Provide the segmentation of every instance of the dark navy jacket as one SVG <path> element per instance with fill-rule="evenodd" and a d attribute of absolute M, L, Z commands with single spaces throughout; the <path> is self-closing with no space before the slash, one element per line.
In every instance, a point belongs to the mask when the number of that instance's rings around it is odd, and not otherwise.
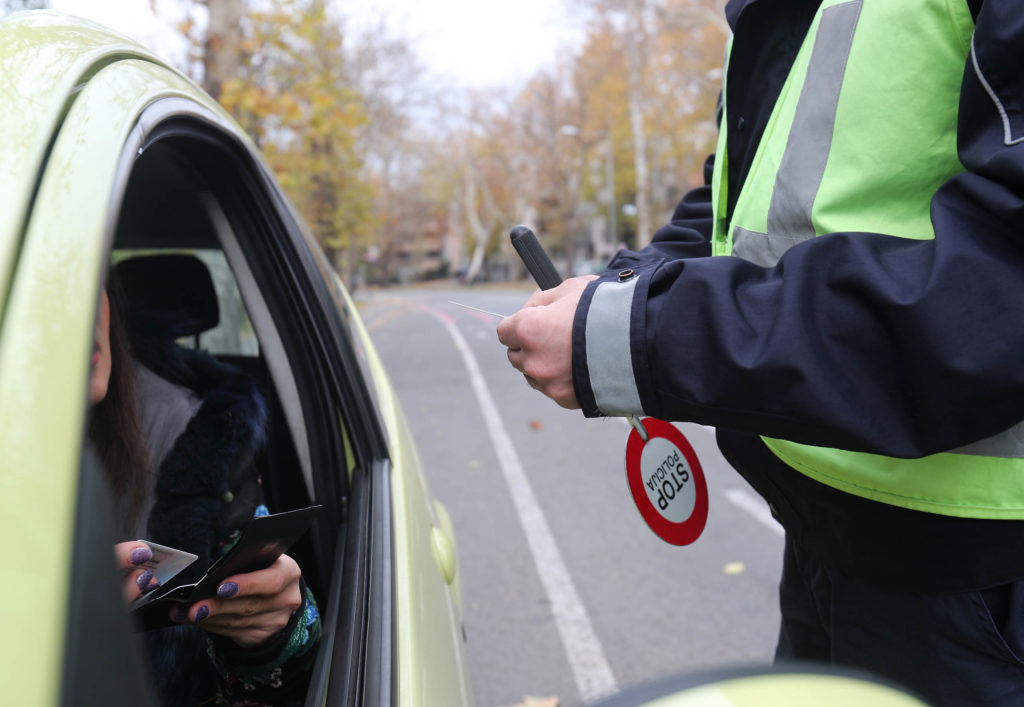
<path fill-rule="evenodd" d="M 774 473 L 740 471 L 771 501 L 798 506 L 791 512 L 776 508 L 790 531 L 814 524 L 814 510 L 803 507 L 809 497 L 848 509 L 862 505 L 896 524 L 922 524 L 930 534 L 969 526 L 976 538 L 1002 538 L 1024 523 L 947 519 L 857 500 L 804 478 L 751 446 L 752 434 L 901 457 L 916 457 L 951 449 L 995 434 L 1024 419 L 1024 76 L 1024 14 L 1015 0 L 969 2 L 977 20 L 972 52 L 966 63 L 960 96 L 936 96 L 936 100 L 959 100 L 958 151 L 966 170 L 941 186 L 931 201 L 934 241 L 913 241 L 884 234 L 836 233 L 817 237 L 790 249 L 775 267 L 764 268 L 735 257 L 710 257 L 711 211 L 709 186 L 689 192 L 643 252 L 621 251 L 603 277 L 588 287 L 576 315 L 573 333 L 573 372 L 577 397 L 587 416 L 601 415 L 587 363 L 588 347 L 605 343 L 587 340 L 587 318 L 598 282 L 617 280 L 619 271 L 633 269 L 636 281 L 629 317 L 629 347 L 634 381 L 644 415 L 717 426 L 724 453 L 738 466 L 772 466 Z M 738 194 L 774 102 L 818 6 L 818 0 L 749 0 L 729 3 L 726 12 L 734 34 L 727 85 L 730 200 Z M 951 582 L 953 587 L 1024 575 L 1024 568 L 995 563 L 999 568 L 974 569 Z M 846 527 L 821 550 L 832 554 L 843 541 Z"/>

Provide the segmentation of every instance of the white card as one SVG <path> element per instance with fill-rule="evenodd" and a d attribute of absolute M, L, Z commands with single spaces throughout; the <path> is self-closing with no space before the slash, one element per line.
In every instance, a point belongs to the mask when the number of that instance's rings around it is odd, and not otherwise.
<path fill-rule="evenodd" d="M 141 564 L 137 567 L 153 571 L 153 577 L 163 585 L 196 560 L 197 555 L 145 540 L 141 540 L 152 549 L 153 556 L 151 560 Z"/>

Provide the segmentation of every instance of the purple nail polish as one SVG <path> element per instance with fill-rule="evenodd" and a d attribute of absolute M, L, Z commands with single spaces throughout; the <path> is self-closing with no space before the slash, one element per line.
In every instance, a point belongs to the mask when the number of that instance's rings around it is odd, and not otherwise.
<path fill-rule="evenodd" d="M 151 580 L 143 590 L 143 593 L 148 593 L 153 591 L 161 586 L 161 582 L 157 578 L 153 577 Z"/>
<path fill-rule="evenodd" d="M 208 617 L 210 613 L 209 607 L 205 605 L 200 607 L 196 612 L 194 619 L 196 622 L 200 622 Z"/>
<path fill-rule="evenodd" d="M 238 591 L 238 585 L 234 582 L 225 582 L 219 586 L 217 592 L 217 596 L 221 598 L 229 598 L 234 596 Z"/>
<path fill-rule="evenodd" d="M 140 547 L 131 551 L 129 558 L 131 563 L 137 565 L 150 561 L 153 557 L 152 550 L 148 547 Z"/>
<path fill-rule="evenodd" d="M 150 570 L 146 570 L 138 576 L 136 581 L 139 589 L 145 592 L 150 582 L 153 578 L 153 572 Z"/>

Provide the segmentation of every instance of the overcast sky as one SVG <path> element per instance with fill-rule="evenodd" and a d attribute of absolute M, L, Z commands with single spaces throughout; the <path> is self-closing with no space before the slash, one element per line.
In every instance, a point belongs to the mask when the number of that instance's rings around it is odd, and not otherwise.
<path fill-rule="evenodd" d="M 466 87 L 508 86 L 520 83 L 542 66 L 552 65 L 560 47 L 572 43 L 577 34 L 565 10 L 565 0 L 335 0 L 335 5 L 354 27 L 364 26 L 377 16 L 385 17 L 391 34 L 406 37 L 413 45 L 428 71 Z M 132 37 L 173 62 L 179 63 L 182 45 L 171 28 L 181 17 L 180 3 L 175 0 L 156 0 L 159 16 L 150 11 L 150 0 L 51 0 L 52 8 L 93 19 Z"/>
<path fill-rule="evenodd" d="M 559 45 L 571 41 L 573 34 L 562 0 L 365 0 L 344 4 L 353 20 L 377 12 L 385 15 L 398 33 L 413 40 L 427 66 L 437 73 L 455 78 L 464 84 L 478 86 L 521 82 L 543 65 L 553 64 Z"/>

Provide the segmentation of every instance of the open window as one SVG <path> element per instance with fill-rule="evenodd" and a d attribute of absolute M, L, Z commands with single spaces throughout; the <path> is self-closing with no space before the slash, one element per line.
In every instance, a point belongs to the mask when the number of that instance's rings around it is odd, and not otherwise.
<path fill-rule="evenodd" d="M 117 203 L 111 257 L 116 265 L 144 258 L 166 263 L 178 255 L 200 261 L 211 280 L 218 314 L 216 325 L 186 334 L 178 343 L 203 350 L 256 380 L 266 395 L 269 413 L 268 441 L 256 461 L 268 505 L 273 513 L 318 503 L 325 507 L 309 533 L 288 551 L 299 563 L 321 609 L 323 632 L 308 704 L 322 704 L 327 695 L 344 704 L 390 703 L 392 644 L 390 507 L 386 442 L 359 351 L 346 319 L 349 315 L 324 270 L 324 259 L 302 230 L 278 188 L 249 147 L 234 134 L 181 100 L 172 99 L 153 105 L 139 123 L 152 127 L 140 138 L 141 148 L 127 145 L 123 195 Z M 179 282 L 153 284 L 190 291 L 194 283 L 184 274 Z"/>

